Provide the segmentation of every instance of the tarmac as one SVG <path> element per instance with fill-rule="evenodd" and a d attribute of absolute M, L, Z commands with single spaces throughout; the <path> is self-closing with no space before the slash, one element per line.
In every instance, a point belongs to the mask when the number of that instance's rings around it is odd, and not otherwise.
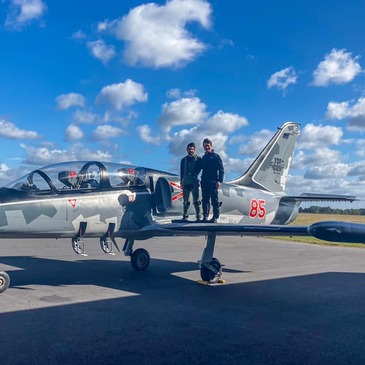
<path fill-rule="evenodd" d="M 151 267 L 145 272 L 134 272 L 128 258 L 119 252 L 114 256 L 101 252 L 98 239 L 86 239 L 87 257 L 79 256 L 72 251 L 70 240 L 16 240 L 4 239 L 0 241 L 0 270 L 6 270 L 11 278 L 10 288 L 0 295 L 0 361 L 1 365 L 36 364 L 78 364 L 150 364 L 188 365 L 197 364 L 233 365 L 254 364 L 365 364 L 365 249 L 314 245 L 254 237 L 217 237 L 215 256 L 224 264 L 223 275 L 226 284 L 198 285 L 200 275 L 197 262 L 201 257 L 205 242 L 204 238 L 177 237 L 152 239 L 138 242 L 134 246 L 147 248 L 151 255 Z"/>

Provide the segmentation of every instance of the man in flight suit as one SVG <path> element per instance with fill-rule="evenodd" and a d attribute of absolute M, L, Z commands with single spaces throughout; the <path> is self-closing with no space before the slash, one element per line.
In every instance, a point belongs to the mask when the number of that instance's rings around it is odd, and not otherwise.
<path fill-rule="evenodd" d="M 201 184 L 202 192 L 203 214 L 203 222 L 208 222 L 208 217 L 210 210 L 210 199 L 213 207 L 213 218 L 209 222 L 216 223 L 219 217 L 220 212 L 219 209 L 218 190 L 220 185 L 223 181 L 224 175 L 224 169 L 222 161 L 220 157 L 212 148 L 212 143 L 210 139 L 206 138 L 203 142 L 203 146 L 205 153 L 202 158 L 202 171 Z"/>
<path fill-rule="evenodd" d="M 191 193 L 193 199 L 193 204 L 195 208 L 197 222 L 201 220 L 200 204 L 199 197 L 199 183 L 198 176 L 201 170 L 201 163 L 202 159 L 195 154 L 195 143 L 192 142 L 187 145 L 187 156 L 181 159 L 180 168 L 180 179 L 183 190 L 183 220 L 188 220 L 188 211 L 190 203 L 189 197 Z"/>

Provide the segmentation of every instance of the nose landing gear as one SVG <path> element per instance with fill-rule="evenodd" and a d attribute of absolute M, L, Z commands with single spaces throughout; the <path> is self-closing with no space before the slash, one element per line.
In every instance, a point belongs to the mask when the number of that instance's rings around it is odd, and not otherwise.
<path fill-rule="evenodd" d="M 5 272 L 0 272 L 0 293 L 4 292 L 9 286 L 10 284 L 10 279 L 9 275 Z"/>

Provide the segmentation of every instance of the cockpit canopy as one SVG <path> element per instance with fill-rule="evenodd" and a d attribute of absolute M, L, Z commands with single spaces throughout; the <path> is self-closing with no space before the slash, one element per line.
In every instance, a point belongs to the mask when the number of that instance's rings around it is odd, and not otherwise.
<path fill-rule="evenodd" d="M 32 192 L 61 192 L 67 190 L 79 190 L 92 189 L 96 190 L 111 189 L 118 189 L 130 186 L 144 186 L 146 183 L 146 173 L 144 168 L 129 165 L 112 163 L 103 163 L 96 161 L 84 162 L 86 161 L 76 161 L 74 162 L 68 162 L 51 165 L 35 170 L 24 176 L 8 184 L 6 187 L 17 190 Z"/>

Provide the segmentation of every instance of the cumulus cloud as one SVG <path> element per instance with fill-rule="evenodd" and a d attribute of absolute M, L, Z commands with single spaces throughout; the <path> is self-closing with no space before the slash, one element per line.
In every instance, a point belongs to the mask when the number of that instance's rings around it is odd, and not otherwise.
<path fill-rule="evenodd" d="M 5 121 L 6 120 L 0 120 L 0 137 L 3 137 L 7 139 L 22 139 L 33 140 L 41 138 L 41 137 L 37 132 L 33 131 L 29 131 L 17 128 L 13 123 Z"/>
<path fill-rule="evenodd" d="M 57 163 L 66 161 L 79 160 L 90 160 L 107 161 L 111 161 L 112 155 L 108 152 L 97 150 L 91 150 L 80 145 L 75 145 L 69 150 L 64 149 L 50 148 L 46 146 L 42 146 L 38 147 L 21 144 L 21 147 L 25 150 L 26 154 L 23 161 L 25 164 L 36 165 L 40 166 L 45 165 Z"/>
<path fill-rule="evenodd" d="M 57 108 L 61 110 L 65 110 L 67 109 L 75 106 L 84 107 L 86 101 L 83 95 L 76 93 L 71 93 L 67 94 L 62 94 L 58 96 L 55 100 L 57 105 Z"/>
<path fill-rule="evenodd" d="M 330 102 L 327 107 L 326 117 L 329 119 L 341 120 L 346 118 L 350 118 L 348 124 L 348 129 L 350 130 L 364 132 L 365 130 L 365 98 L 361 96 L 356 103 L 352 103 L 348 101 L 338 103 L 334 102 Z"/>
<path fill-rule="evenodd" d="M 68 141 L 74 141 L 82 139 L 84 136 L 83 132 L 82 132 L 81 128 L 75 125 L 72 124 L 68 126 L 65 131 L 65 139 Z"/>
<path fill-rule="evenodd" d="M 347 174 L 350 169 L 348 165 L 344 163 L 331 163 L 333 164 L 314 166 L 309 168 L 304 175 L 304 178 L 309 179 L 316 179 L 321 180 L 329 178 L 332 179 L 345 178 Z"/>
<path fill-rule="evenodd" d="M 269 130 L 265 129 L 255 133 L 251 136 L 248 138 L 244 139 L 243 143 L 239 146 L 239 153 L 242 155 L 250 156 L 252 157 L 256 157 L 261 151 L 268 142 L 273 135 L 273 132 Z"/>
<path fill-rule="evenodd" d="M 225 152 L 229 136 L 240 128 L 248 124 L 247 119 L 236 114 L 219 111 L 211 117 L 206 110 L 206 105 L 199 100 L 196 96 L 192 98 L 183 98 L 163 105 L 162 113 L 158 121 L 162 134 L 155 136 L 151 135 L 152 130 L 148 125 L 139 126 L 138 131 L 142 140 L 148 143 L 156 144 L 160 144 L 165 141 L 169 141 L 169 150 L 175 156 L 179 156 L 185 152 L 187 144 L 192 141 L 196 141 L 198 150 L 202 148 L 200 145 L 203 139 L 209 136 L 214 142 L 214 146 L 218 149 L 223 157 L 226 156 Z M 190 129 L 181 129 L 175 132 L 171 133 L 173 127 L 190 126 Z"/>
<path fill-rule="evenodd" d="M 5 22 L 5 26 L 9 29 L 21 29 L 35 21 L 40 20 L 43 16 L 47 8 L 46 4 L 41 0 L 11 0 L 7 17 Z"/>
<path fill-rule="evenodd" d="M 186 28 L 188 23 L 195 22 L 207 29 L 210 27 L 210 19 L 212 11 L 211 5 L 206 0 L 172 0 L 163 5 L 158 5 L 154 3 L 143 4 L 132 9 L 128 14 L 121 18 L 107 22 L 100 23 L 98 27 L 99 31 L 108 31 L 114 34 L 117 39 L 125 42 L 124 58 L 129 65 L 139 65 L 156 68 L 167 67 L 180 67 L 193 60 L 206 49 L 205 45 L 191 34 Z"/>
<path fill-rule="evenodd" d="M 315 86 L 327 86 L 330 84 L 344 84 L 349 82 L 353 80 L 361 71 L 361 67 L 357 60 L 361 57 L 360 56 L 352 57 L 352 53 L 345 50 L 347 49 L 342 49 L 338 50 L 334 48 L 330 53 L 326 55 L 324 60 L 320 62 L 316 69 L 313 73 L 313 80 L 312 84 Z"/>
<path fill-rule="evenodd" d="M 138 102 L 143 102 L 147 101 L 148 95 L 145 91 L 143 85 L 135 82 L 129 79 L 128 79 L 123 83 L 113 84 L 105 86 L 97 96 L 97 102 L 101 102 L 105 101 L 109 103 L 113 108 L 119 111 L 126 107 L 134 104 Z"/>
<path fill-rule="evenodd" d="M 159 124 L 165 133 L 168 133 L 173 127 L 185 125 L 193 125 L 201 122 L 207 117 L 206 106 L 205 104 L 201 102 L 199 98 L 196 97 L 192 98 L 184 98 L 174 101 L 170 103 L 165 103 L 162 108 L 162 113 L 158 121 Z"/>
<path fill-rule="evenodd" d="M 293 67 L 288 67 L 284 69 L 277 72 L 270 76 L 269 80 L 267 82 L 267 86 L 270 90 L 270 88 L 275 88 L 284 91 L 291 85 L 293 85 L 297 83 L 297 75 Z"/>
<path fill-rule="evenodd" d="M 79 109 L 75 111 L 72 117 L 74 122 L 80 124 L 91 124 L 97 121 L 98 119 L 98 115 L 89 111 L 85 110 L 81 110 Z"/>
<path fill-rule="evenodd" d="M 142 125 L 137 127 L 137 130 L 142 141 L 152 144 L 157 145 L 161 144 L 163 140 L 160 136 L 153 137 L 151 134 L 152 132 L 151 128 L 147 125 Z"/>
<path fill-rule="evenodd" d="M 92 134 L 92 139 L 95 140 L 104 140 L 117 137 L 123 134 L 123 130 L 120 128 L 109 125 L 101 125 L 96 128 L 96 129 Z"/>
<path fill-rule="evenodd" d="M 92 56 L 101 61 L 102 63 L 107 64 L 110 60 L 116 56 L 115 46 L 111 45 L 107 45 L 103 40 L 99 39 L 100 40 L 92 41 L 87 43 L 87 46 Z"/>
<path fill-rule="evenodd" d="M 299 137 L 298 143 L 298 147 L 305 149 L 310 149 L 322 147 L 327 147 L 331 145 L 338 145 L 340 144 L 343 133 L 342 129 L 339 127 L 329 126 L 315 125 L 309 122 L 302 130 Z"/>

